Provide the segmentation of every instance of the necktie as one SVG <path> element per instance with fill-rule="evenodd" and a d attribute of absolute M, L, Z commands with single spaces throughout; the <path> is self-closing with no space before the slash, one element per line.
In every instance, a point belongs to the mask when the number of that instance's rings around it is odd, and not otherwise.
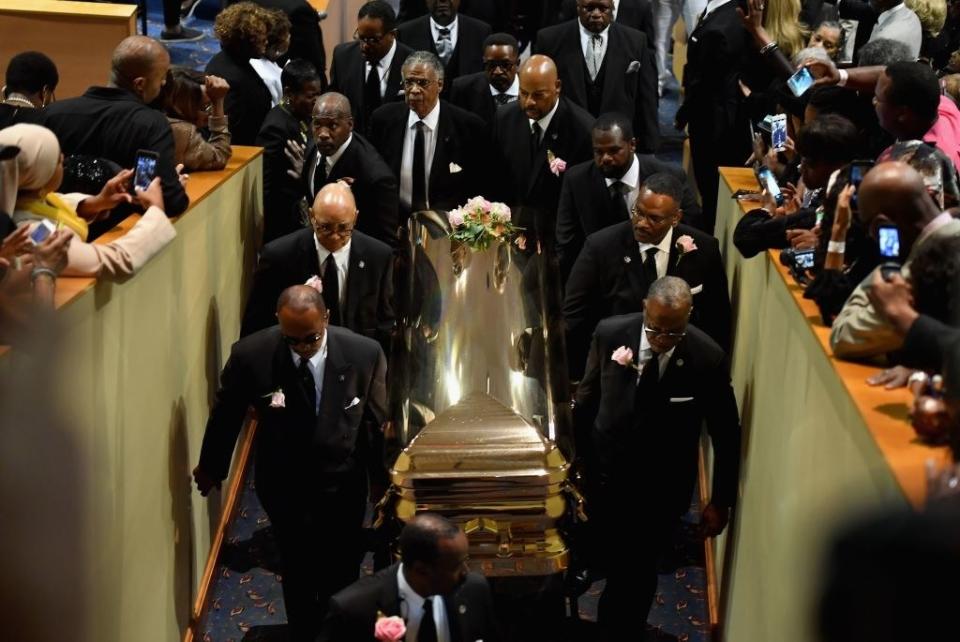
<path fill-rule="evenodd" d="M 381 86 L 379 70 L 378 64 L 371 64 L 371 68 L 367 75 L 363 95 L 363 106 L 365 116 L 369 116 L 381 103 Z"/>
<path fill-rule="evenodd" d="M 318 156 L 318 160 L 314 174 L 314 195 L 327 183 L 327 170 L 326 157 L 322 154 Z"/>
<path fill-rule="evenodd" d="M 499 105 L 503 105 L 507 104 L 512 101 L 512 96 L 505 93 L 495 94 L 494 98 L 495 102 Z"/>
<path fill-rule="evenodd" d="M 424 601 L 423 612 L 417 638 L 419 642 L 437 642 L 438 639 L 436 625 L 433 614 L 433 603 L 432 598 L 428 598 Z"/>
<path fill-rule="evenodd" d="M 659 380 L 659 362 L 658 355 L 648 348 L 641 355 L 641 362 L 646 358 L 642 371 L 638 378 L 638 385 L 643 384 L 656 384 Z"/>
<path fill-rule="evenodd" d="M 315 413 L 317 400 L 316 395 L 316 385 L 315 380 L 309 366 L 309 360 L 301 357 L 298 367 L 298 376 L 299 378 L 310 407 Z"/>
<path fill-rule="evenodd" d="M 596 34 L 591 37 L 589 55 L 587 60 L 589 73 L 591 81 L 595 80 L 599 72 L 600 67 L 602 63 L 602 51 L 603 39 L 601 35 Z"/>
<path fill-rule="evenodd" d="M 542 129 L 538 122 L 534 121 L 531 127 L 530 150 L 531 162 L 537 155 L 539 150 L 541 137 L 542 133 Z"/>
<path fill-rule="evenodd" d="M 702 13 L 699 15 L 695 28 L 698 28 L 702 23 L 705 19 L 707 15 L 709 7 L 705 7 Z"/>
<path fill-rule="evenodd" d="M 450 29 L 442 27 L 438 29 L 439 36 L 436 42 L 437 55 L 445 66 L 448 63 L 453 51 Z"/>
<path fill-rule="evenodd" d="M 426 126 L 423 121 L 419 121 L 415 124 L 416 129 L 414 145 L 412 172 L 411 205 L 411 210 L 415 212 L 427 209 L 427 197 L 425 164 L 425 137 L 424 130 Z"/>
<path fill-rule="evenodd" d="M 645 257 L 643 263 L 643 272 L 647 282 L 647 288 L 658 278 L 658 274 L 656 262 L 656 257 L 658 250 L 656 247 L 650 247 L 645 252 Z"/>
<path fill-rule="evenodd" d="M 629 190 L 629 186 L 621 181 L 617 181 L 610 185 L 611 198 L 613 206 L 613 210 L 617 216 L 617 220 L 623 220 L 623 216 L 629 219 L 630 213 L 627 204 L 626 194 Z"/>
<path fill-rule="evenodd" d="M 333 254 L 330 253 L 324 263 L 324 267 L 322 279 L 324 301 L 329 312 L 329 322 L 334 325 L 342 325 L 340 311 L 338 270 Z"/>

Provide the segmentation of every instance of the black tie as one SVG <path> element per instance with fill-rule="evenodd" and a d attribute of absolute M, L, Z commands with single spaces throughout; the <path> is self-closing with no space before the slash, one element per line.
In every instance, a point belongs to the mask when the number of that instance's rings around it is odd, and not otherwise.
<path fill-rule="evenodd" d="M 419 121 L 415 125 L 416 129 L 414 145 L 412 173 L 411 204 L 411 210 L 415 212 L 427 209 L 425 159 L 425 139 L 424 130 L 426 126 L 423 121 Z"/>
<path fill-rule="evenodd" d="M 437 642 L 438 639 L 436 625 L 433 614 L 433 605 L 432 598 L 428 598 L 424 601 L 423 612 L 417 638 L 419 642 Z"/>
<path fill-rule="evenodd" d="M 314 176 L 314 195 L 327 183 L 327 172 L 326 157 L 320 153 L 318 160 Z"/>
<path fill-rule="evenodd" d="M 542 133 L 542 129 L 538 122 L 535 121 L 531 126 L 530 151 L 531 162 L 537 155 L 539 150 L 541 137 Z"/>
<path fill-rule="evenodd" d="M 363 100 L 364 113 L 366 118 L 364 122 L 368 122 L 368 117 L 381 103 L 381 85 L 378 67 L 376 64 L 371 64 L 370 70 L 367 75 L 364 87 Z"/>
<path fill-rule="evenodd" d="M 651 350 L 650 351 L 650 356 L 645 365 L 638 380 L 638 385 L 656 385 L 659 380 L 659 355 Z"/>
<path fill-rule="evenodd" d="M 342 326 L 340 313 L 338 269 L 333 254 L 330 253 L 324 263 L 324 268 L 322 280 L 323 286 L 323 295 L 324 301 L 329 312 L 329 322 L 334 325 Z"/>
<path fill-rule="evenodd" d="M 307 399 L 311 410 L 316 414 L 316 384 L 312 373 L 309 367 L 309 360 L 301 357 L 298 369 L 298 375 Z"/>
<path fill-rule="evenodd" d="M 648 288 L 658 277 L 656 261 L 656 256 L 659 249 L 652 247 L 645 250 L 645 257 L 643 263 L 643 270 L 647 283 Z M 326 289 L 326 284 L 323 285 Z"/>
<path fill-rule="evenodd" d="M 511 102 L 512 96 L 505 93 L 495 94 L 494 98 L 495 102 L 499 105 L 504 105 Z"/>
<path fill-rule="evenodd" d="M 611 198 L 613 206 L 613 211 L 617 214 L 616 218 L 618 221 L 623 220 L 624 215 L 629 220 L 630 214 L 627 204 L 626 193 L 629 189 L 629 186 L 619 180 L 610 185 Z"/>

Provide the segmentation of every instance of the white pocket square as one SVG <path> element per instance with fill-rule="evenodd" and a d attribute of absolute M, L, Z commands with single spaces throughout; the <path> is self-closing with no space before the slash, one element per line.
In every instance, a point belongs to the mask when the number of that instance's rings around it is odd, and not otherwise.
<path fill-rule="evenodd" d="M 670 397 L 669 399 L 670 403 L 680 403 L 692 401 L 694 400 L 694 397 Z"/>
<path fill-rule="evenodd" d="M 344 406 L 344 410 L 348 410 L 356 406 L 360 403 L 360 399 L 358 397 L 354 397 L 348 404 Z"/>
<path fill-rule="evenodd" d="M 462 167 L 455 163 L 451 162 L 449 165 L 449 172 L 450 174 L 454 174 L 458 173 L 462 171 Z"/>
<path fill-rule="evenodd" d="M 695 295 L 700 293 L 703 289 L 703 284 L 700 284 L 690 289 L 692 295 Z"/>
<path fill-rule="evenodd" d="M 635 59 L 634 61 L 630 62 L 625 73 L 629 74 L 638 72 L 641 67 L 641 63 Z"/>

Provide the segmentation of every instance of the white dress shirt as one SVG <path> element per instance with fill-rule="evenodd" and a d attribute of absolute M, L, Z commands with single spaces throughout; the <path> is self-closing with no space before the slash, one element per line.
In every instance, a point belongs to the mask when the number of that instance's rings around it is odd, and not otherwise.
<path fill-rule="evenodd" d="M 732 0 L 709 0 L 706 5 L 704 12 L 702 16 L 698 22 L 698 24 L 708 16 L 722 6 L 726 4 Z"/>
<path fill-rule="evenodd" d="M 601 40 L 600 47 L 600 54 L 597 67 L 598 71 L 603 62 L 609 39 L 609 26 L 598 34 L 595 34 L 587 30 L 582 24 L 578 22 L 580 34 L 580 40 L 583 56 L 585 61 L 589 60 L 592 54 L 591 43 L 594 36 L 600 36 Z"/>
<path fill-rule="evenodd" d="M 400 201 L 409 209 L 412 199 L 412 184 L 413 156 L 416 132 L 416 123 L 420 121 L 419 116 L 411 109 L 409 112 L 406 133 L 404 139 L 400 176 Z M 426 126 L 424 132 L 425 166 L 426 195 L 429 205 L 429 189 L 431 169 L 436 146 L 436 130 L 438 125 L 440 108 L 439 99 L 434 109 L 422 120 Z"/>
<path fill-rule="evenodd" d="M 308 366 L 313 376 L 315 387 L 315 414 L 319 413 L 320 405 L 321 401 L 326 360 L 328 351 L 327 340 L 328 342 L 328 331 L 324 333 L 320 348 L 315 355 L 308 360 Z M 290 351 L 295 367 L 299 368 L 302 358 L 291 347 Z"/>
<path fill-rule="evenodd" d="M 251 66 L 262 80 L 268 89 L 271 95 L 271 102 L 273 107 L 277 106 L 282 100 L 283 93 L 281 77 L 282 72 L 282 68 L 273 61 L 265 58 L 249 59 Z"/>
<path fill-rule="evenodd" d="M 349 265 L 350 251 L 352 241 L 348 241 L 342 248 L 333 253 L 335 263 L 337 267 L 339 303 L 342 317 L 345 303 L 346 288 Z M 322 280 L 326 260 L 331 253 L 324 247 L 319 242 L 314 234 L 314 240 L 319 262 L 319 270 L 318 275 Z"/>
<path fill-rule="evenodd" d="M 629 212 L 632 212 L 637 198 L 640 180 L 639 173 L 639 162 L 635 154 L 629 168 L 623 176 L 619 179 L 605 178 L 608 189 L 616 182 L 622 182 L 630 188 L 629 192 L 625 197 Z"/>
<path fill-rule="evenodd" d="M 612 21 L 616 21 L 620 0 L 613 0 L 612 5 Z"/>
<path fill-rule="evenodd" d="M 542 143 L 542 138 L 545 134 L 559 106 L 559 97 L 558 99 L 550 111 L 542 118 L 536 121 L 528 118 L 528 124 L 530 129 L 530 133 L 532 134 L 534 121 L 540 125 L 541 131 L 541 141 Z"/>
<path fill-rule="evenodd" d="M 667 275 L 670 250 L 675 228 L 671 227 L 659 244 L 655 245 L 644 243 L 639 243 L 640 252 L 642 261 L 646 259 L 646 251 L 651 248 L 657 248 L 658 252 L 655 256 L 657 271 L 657 278 L 661 278 Z"/>
<path fill-rule="evenodd" d="M 882 38 L 894 40 L 906 44 L 909 48 L 910 54 L 914 59 L 919 56 L 922 40 L 922 27 L 918 17 L 906 4 L 901 3 L 879 14 L 877 21 L 871 33 L 870 41 Z"/>
<path fill-rule="evenodd" d="M 638 381 L 645 365 L 653 353 L 647 335 L 646 331 L 641 331 L 641 338 L 637 360 L 637 364 L 640 368 L 640 372 L 638 372 Z M 658 368 L 659 378 L 663 378 L 662 377 L 677 346 L 675 346 L 667 351 L 658 355 Z"/>
<path fill-rule="evenodd" d="M 406 633 L 404 638 L 406 642 L 418 642 L 418 637 L 425 599 L 421 596 L 408 584 L 403 573 L 403 566 L 401 562 L 397 572 L 398 590 L 401 603 L 401 614 L 406 621 Z M 438 642 L 450 642 L 450 636 L 446 610 L 442 596 L 437 595 L 431 596 L 432 602 L 432 608 Z"/>
<path fill-rule="evenodd" d="M 352 141 L 352 132 L 342 146 L 335 151 L 332 155 L 324 157 L 320 152 L 315 156 L 310 171 L 311 178 L 309 185 L 311 197 L 315 197 L 316 193 L 315 189 L 316 173 L 319 167 L 320 158 L 324 158 L 326 174 L 328 178 L 335 164 L 343 154 Z"/>
<path fill-rule="evenodd" d="M 451 53 L 456 48 L 458 37 L 458 16 L 455 16 L 451 23 L 445 27 L 443 27 L 434 21 L 434 20 L 431 16 L 429 20 L 433 42 L 436 44 L 440 36 L 439 28 L 445 28 L 450 30 Z"/>
<path fill-rule="evenodd" d="M 397 48 L 396 37 L 390 49 L 376 64 L 377 70 L 380 80 L 380 94 L 382 98 L 385 95 L 387 86 L 389 73 L 393 58 Z M 371 69 L 371 63 L 365 61 L 364 72 L 364 83 Z"/>
<path fill-rule="evenodd" d="M 511 96 L 512 101 L 513 100 L 517 99 L 519 94 L 519 73 L 514 78 L 513 84 L 505 91 L 501 92 L 492 85 L 488 85 L 492 96 L 496 97 L 502 93 Z"/>

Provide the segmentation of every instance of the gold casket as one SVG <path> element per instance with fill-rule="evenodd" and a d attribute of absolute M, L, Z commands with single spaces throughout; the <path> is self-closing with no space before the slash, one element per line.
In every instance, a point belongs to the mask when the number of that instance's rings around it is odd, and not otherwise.
<path fill-rule="evenodd" d="M 565 534 L 583 515 L 581 498 L 568 476 L 573 454 L 572 423 L 560 311 L 560 286 L 555 262 L 547 254 L 522 252 L 508 240 L 480 252 L 451 241 L 446 217 L 434 212 L 419 212 L 410 219 L 409 236 L 397 267 L 399 336 L 391 356 L 391 389 L 397 457 L 391 469 L 391 488 L 379 508 L 380 522 L 398 524 L 423 511 L 438 512 L 458 523 L 469 536 L 471 568 L 492 577 L 542 576 L 564 571 L 570 558 Z"/>

